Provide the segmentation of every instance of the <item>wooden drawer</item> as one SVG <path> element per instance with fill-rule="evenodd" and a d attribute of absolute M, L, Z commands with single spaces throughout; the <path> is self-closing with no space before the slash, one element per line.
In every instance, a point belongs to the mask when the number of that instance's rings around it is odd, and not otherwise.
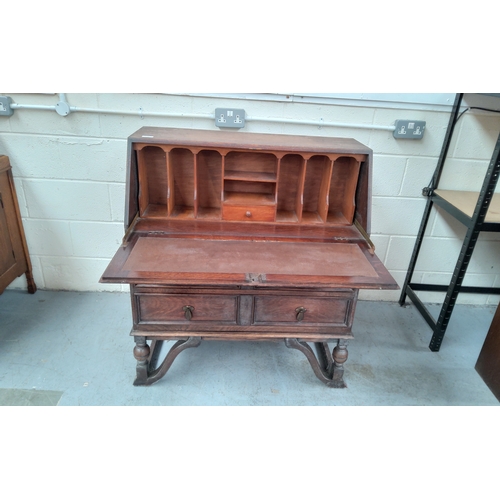
<path fill-rule="evenodd" d="M 135 295 L 138 319 L 138 324 L 152 323 L 173 324 L 171 323 L 184 324 L 216 323 L 223 324 L 236 324 L 238 297 L 234 295 L 170 294 L 157 294 L 148 293 Z"/>
<path fill-rule="evenodd" d="M 224 205 L 223 207 L 222 216 L 223 220 L 244 221 L 256 221 L 271 222 L 275 221 L 275 206 L 261 206 L 257 205 L 253 206 L 240 206 Z"/>
<path fill-rule="evenodd" d="M 355 294 L 347 292 L 343 294 L 336 294 L 332 296 L 256 296 L 254 302 L 253 325 L 279 325 L 296 326 L 302 325 L 307 326 L 351 326 L 354 309 Z"/>

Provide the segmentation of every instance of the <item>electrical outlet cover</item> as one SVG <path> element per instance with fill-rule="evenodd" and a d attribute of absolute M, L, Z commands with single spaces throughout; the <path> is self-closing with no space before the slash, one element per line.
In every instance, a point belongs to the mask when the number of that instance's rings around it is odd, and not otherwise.
<path fill-rule="evenodd" d="M 0 96 L 0 116 L 10 116 L 12 115 L 14 111 L 11 107 L 12 100 L 10 97 L 6 96 Z"/>
<path fill-rule="evenodd" d="M 215 111 L 215 125 L 220 128 L 243 128 L 245 124 L 245 109 L 225 108 L 217 108 Z"/>
<path fill-rule="evenodd" d="M 396 120 L 395 125 L 395 129 L 392 135 L 397 139 L 416 139 L 418 140 L 423 138 L 426 122 L 419 120 Z"/>

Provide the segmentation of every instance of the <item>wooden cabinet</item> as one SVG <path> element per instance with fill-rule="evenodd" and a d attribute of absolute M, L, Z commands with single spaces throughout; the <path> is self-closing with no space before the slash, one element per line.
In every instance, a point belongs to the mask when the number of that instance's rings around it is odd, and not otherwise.
<path fill-rule="evenodd" d="M 178 354 L 188 347 L 195 347 L 203 340 L 238 340 L 281 341 L 305 354 L 318 378 L 330 387 L 344 387 L 343 372 L 359 289 L 397 289 L 397 285 L 376 255 L 370 239 L 371 175 L 372 151 L 355 140 L 347 139 L 154 128 L 146 127 L 129 137 L 124 241 L 100 279 L 102 283 L 130 283 L 137 368 L 136 385 L 149 385 L 163 377 Z M 157 367 L 161 343 L 166 340 L 177 341 Z M 328 342 L 336 343 L 332 353 L 329 349 Z M 316 356 L 309 344 L 316 346 Z"/>
<path fill-rule="evenodd" d="M 36 286 L 32 276 L 32 268 L 25 237 L 16 194 L 9 158 L 6 156 L 0 156 L 0 295 L 12 281 L 23 274 L 25 274 L 27 279 L 27 284 L 29 293 L 36 293 Z"/>
<path fill-rule="evenodd" d="M 498 400 L 500 401 L 500 304 L 496 310 L 495 314 L 476 363 L 475 368 L 485 383 Z"/>

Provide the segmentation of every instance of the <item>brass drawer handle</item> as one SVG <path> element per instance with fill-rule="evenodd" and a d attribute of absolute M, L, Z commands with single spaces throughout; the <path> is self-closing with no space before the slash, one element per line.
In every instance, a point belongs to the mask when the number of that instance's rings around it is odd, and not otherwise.
<path fill-rule="evenodd" d="M 296 313 L 296 320 L 300 322 L 301 321 L 304 319 L 304 314 L 307 310 L 307 309 L 303 307 L 299 307 L 295 309 Z"/>
<path fill-rule="evenodd" d="M 184 315 L 187 320 L 189 321 L 191 320 L 193 316 L 193 312 L 194 308 L 193 306 L 187 305 L 188 306 L 183 306 Z"/>
<path fill-rule="evenodd" d="M 247 218 L 251 218 L 252 216 L 252 215 L 251 211 L 246 211 L 245 215 Z"/>

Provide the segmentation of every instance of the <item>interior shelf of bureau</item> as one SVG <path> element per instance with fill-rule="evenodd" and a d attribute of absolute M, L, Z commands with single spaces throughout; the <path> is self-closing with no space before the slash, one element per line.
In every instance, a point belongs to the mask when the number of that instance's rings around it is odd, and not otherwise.
<path fill-rule="evenodd" d="M 276 183 L 277 177 L 275 173 L 257 172 L 249 172 L 234 170 L 225 170 L 224 177 L 225 180 L 237 180 L 247 182 L 255 182 L 272 183 Z"/>
<path fill-rule="evenodd" d="M 367 159 L 366 155 L 352 154 L 309 154 L 256 151 L 237 151 L 221 149 L 203 149 L 175 146 L 136 143 L 133 145 L 136 155 L 140 188 L 139 195 L 139 212 L 141 217 L 162 219 L 245 220 L 264 222 L 347 225 L 352 225 L 356 208 L 355 197 L 361 163 Z M 249 208 L 241 214 L 238 209 Z"/>
<path fill-rule="evenodd" d="M 255 192 L 233 192 L 229 191 L 224 193 L 224 203 L 231 205 L 269 205 L 274 206 L 276 202 L 274 195 Z"/>

